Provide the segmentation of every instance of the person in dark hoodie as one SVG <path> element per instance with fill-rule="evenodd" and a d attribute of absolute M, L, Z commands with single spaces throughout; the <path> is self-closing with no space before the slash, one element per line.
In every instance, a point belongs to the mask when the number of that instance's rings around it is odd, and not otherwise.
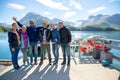
<path fill-rule="evenodd" d="M 52 51 L 55 58 L 54 63 L 55 64 L 59 63 L 58 62 L 59 57 L 59 53 L 60 41 L 60 36 L 59 32 L 55 26 L 54 24 L 50 24 L 51 28 L 52 38 L 51 36 L 52 47 Z"/>
<path fill-rule="evenodd" d="M 30 45 L 30 63 L 32 66 L 33 62 L 33 50 L 34 52 L 34 61 L 35 63 L 33 64 L 37 65 L 37 61 L 38 51 L 38 45 L 37 47 L 38 39 L 38 26 L 37 28 L 34 24 L 34 22 L 35 21 L 31 20 L 29 21 L 30 25 L 31 26 L 27 27 L 27 31 L 29 39 Z M 15 17 L 13 17 L 13 19 L 16 23 L 17 21 L 17 23 L 21 28 L 23 25 L 19 23 Z"/>
<path fill-rule="evenodd" d="M 48 30 L 48 23 L 49 22 L 45 21 L 44 20 L 43 25 L 41 29 L 39 29 L 39 38 L 41 45 L 41 60 L 39 64 L 40 65 L 44 64 L 43 63 L 44 55 L 44 51 L 47 50 L 49 61 L 49 65 L 51 65 L 51 55 L 50 46 L 51 32 L 49 28 Z"/>
<path fill-rule="evenodd" d="M 66 53 L 68 56 L 68 63 L 67 64 L 69 67 L 70 63 L 70 50 L 71 38 L 71 34 L 69 30 L 64 26 L 63 22 L 59 22 L 58 24 L 60 28 L 59 30 L 60 34 L 61 42 L 61 46 L 63 53 L 63 63 L 62 61 L 61 65 L 65 65 L 66 63 Z"/>
<path fill-rule="evenodd" d="M 14 69 L 19 69 L 20 67 L 18 63 L 18 55 L 20 48 L 20 34 L 17 28 L 17 24 L 15 23 L 12 24 L 12 29 L 9 30 L 8 35 L 8 40 L 11 53 L 12 57 L 12 62 Z"/>

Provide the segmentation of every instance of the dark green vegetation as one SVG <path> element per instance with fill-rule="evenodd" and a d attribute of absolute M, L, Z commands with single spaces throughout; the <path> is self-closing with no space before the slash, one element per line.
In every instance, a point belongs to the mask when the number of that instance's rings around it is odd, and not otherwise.
<path fill-rule="evenodd" d="M 0 26 L 0 32 L 6 32 L 10 29 L 8 27 Z"/>

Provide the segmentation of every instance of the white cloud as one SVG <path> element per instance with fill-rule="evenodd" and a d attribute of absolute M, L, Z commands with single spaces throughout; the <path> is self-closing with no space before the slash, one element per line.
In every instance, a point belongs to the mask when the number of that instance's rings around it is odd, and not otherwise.
<path fill-rule="evenodd" d="M 50 12 L 44 12 L 45 15 L 50 15 L 52 13 Z"/>
<path fill-rule="evenodd" d="M 69 8 L 65 6 L 61 3 L 59 2 L 55 2 L 51 0 L 35 0 L 38 2 L 44 5 L 45 6 L 50 7 L 55 9 L 64 10 L 69 10 Z"/>
<path fill-rule="evenodd" d="M 22 5 L 14 3 L 8 3 L 8 6 L 14 9 L 22 10 L 26 8 Z"/>
<path fill-rule="evenodd" d="M 107 8 L 105 6 L 101 6 L 93 9 L 91 9 L 87 12 L 90 14 L 94 14 L 101 11 L 105 10 Z"/>
<path fill-rule="evenodd" d="M 79 3 L 72 0 L 68 0 L 70 1 L 69 5 L 72 7 L 75 7 L 77 9 L 82 10 L 82 5 Z"/>
<path fill-rule="evenodd" d="M 64 14 L 64 18 L 68 18 L 76 15 L 76 12 L 67 12 Z"/>

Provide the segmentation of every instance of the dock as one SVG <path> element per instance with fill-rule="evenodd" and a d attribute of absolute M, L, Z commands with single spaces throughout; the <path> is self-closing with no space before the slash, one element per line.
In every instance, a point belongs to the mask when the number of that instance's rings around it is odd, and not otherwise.
<path fill-rule="evenodd" d="M 81 64 L 79 63 L 79 59 L 75 58 L 77 59 L 71 59 L 71 65 L 69 66 L 65 65 L 61 65 L 62 59 L 60 59 L 58 64 L 56 65 L 48 65 L 48 59 L 44 60 L 44 63 L 41 65 L 31 65 L 26 67 L 21 65 L 21 69 L 17 70 L 14 70 L 12 66 L 12 65 L 8 67 L 5 69 L 3 70 L 5 71 L 0 72 L 0 80 L 118 80 L 119 74 L 119 70 L 117 70 L 111 66 L 107 67 L 103 67 L 102 65 L 98 63 L 94 64 L 86 64 L 88 63 Z M 21 61 L 20 59 L 19 64 L 22 64 L 22 60 Z M 38 61 L 39 63 L 39 60 Z"/>

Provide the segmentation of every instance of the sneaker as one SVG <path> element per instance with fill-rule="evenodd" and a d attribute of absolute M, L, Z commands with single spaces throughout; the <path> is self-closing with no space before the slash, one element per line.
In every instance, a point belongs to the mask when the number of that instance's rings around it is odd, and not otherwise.
<path fill-rule="evenodd" d="M 51 62 L 49 62 L 49 65 L 51 65 Z"/>
<path fill-rule="evenodd" d="M 30 65 L 33 65 L 33 62 L 31 62 Z"/>
<path fill-rule="evenodd" d="M 38 64 L 41 65 L 43 64 L 43 61 L 42 61 Z"/>
<path fill-rule="evenodd" d="M 68 63 L 67 66 L 70 66 L 70 63 Z"/>
<path fill-rule="evenodd" d="M 65 65 L 66 63 L 67 62 L 63 62 L 62 64 L 61 62 L 61 65 Z"/>
<path fill-rule="evenodd" d="M 30 64 L 28 60 L 27 62 L 27 66 L 31 65 Z"/>
<path fill-rule="evenodd" d="M 20 69 L 20 66 L 16 67 L 14 69 L 16 70 Z"/>
<path fill-rule="evenodd" d="M 24 61 L 23 64 L 24 67 L 26 65 Z"/>
<path fill-rule="evenodd" d="M 37 62 L 33 63 L 36 65 L 37 65 Z"/>

